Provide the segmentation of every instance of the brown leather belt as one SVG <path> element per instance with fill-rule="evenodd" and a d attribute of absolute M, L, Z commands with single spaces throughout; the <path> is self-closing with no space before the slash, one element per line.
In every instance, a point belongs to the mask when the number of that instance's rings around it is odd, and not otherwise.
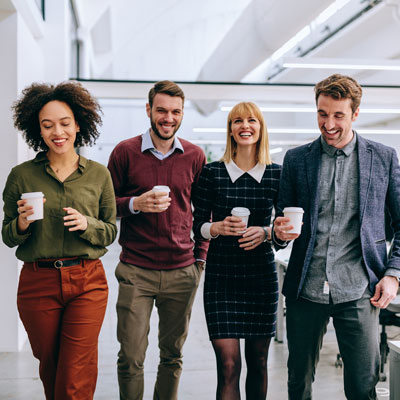
<path fill-rule="evenodd" d="M 64 267 L 68 267 L 72 266 L 79 265 L 83 262 L 80 258 L 76 258 L 74 259 L 61 259 L 43 260 L 37 261 L 36 264 L 38 268 L 54 268 L 59 269 Z"/>

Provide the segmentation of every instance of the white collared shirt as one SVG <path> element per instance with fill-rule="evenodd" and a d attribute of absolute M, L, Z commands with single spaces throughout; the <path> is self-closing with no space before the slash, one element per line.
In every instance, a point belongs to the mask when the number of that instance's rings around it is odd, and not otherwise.
<path fill-rule="evenodd" d="M 232 160 L 228 163 L 224 163 L 228 173 L 232 182 L 233 183 L 243 175 L 247 173 L 254 179 L 259 183 L 260 183 L 266 168 L 266 165 L 264 164 L 257 163 L 252 169 L 248 171 L 244 171 L 237 166 L 233 160 Z"/>

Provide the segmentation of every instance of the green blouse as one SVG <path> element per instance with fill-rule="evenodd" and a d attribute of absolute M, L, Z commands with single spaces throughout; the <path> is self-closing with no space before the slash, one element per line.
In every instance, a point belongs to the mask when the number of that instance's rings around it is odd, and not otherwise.
<path fill-rule="evenodd" d="M 117 234 L 115 197 L 110 175 L 106 167 L 98 163 L 80 156 L 78 169 L 74 172 L 62 183 L 51 169 L 45 152 L 41 152 L 32 160 L 23 163 L 13 168 L 9 175 L 3 192 L 4 210 L 4 218 L 2 228 L 2 235 L 4 243 L 10 247 L 18 246 L 16 253 L 17 258 L 23 261 L 30 262 L 41 259 L 75 257 L 90 259 L 97 259 L 107 252 L 106 246 L 111 245 Z M 46 199 L 44 206 L 44 219 L 33 222 L 26 233 L 20 235 L 17 230 L 17 202 L 24 192 L 43 192 Z M 68 227 L 64 227 L 64 222 L 63 218 L 66 214 L 63 207 L 71 207 L 75 209 L 87 218 L 88 226 L 84 232 L 80 231 L 69 232 Z"/>

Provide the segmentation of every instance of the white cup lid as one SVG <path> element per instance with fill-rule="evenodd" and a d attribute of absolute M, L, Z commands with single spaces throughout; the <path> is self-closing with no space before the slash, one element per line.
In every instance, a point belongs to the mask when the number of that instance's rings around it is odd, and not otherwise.
<path fill-rule="evenodd" d="M 287 207 L 283 209 L 283 212 L 286 213 L 286 212 L 291 213 L 289 212 L 296 213 L 304 213 L 304 212 L 303 208 L 299 207 Z"/>
<path fill-rule="evenodd" d="M 152 188 L 153 191 L 166 192 L 170 193 L 168 192 L 170 192 L 170 188 L 168 186 L 164 185 L 157 185 Z"/>
<path fill-rule="evenodd" d="M 232 209 L 231 212 L 232 215 L 241 216 L 246 216 L 250 215 L 250 210 L 248 208 L 240 207 L 236 207 Z"/>
<path fill-rule="evenodd" d="M 44 197 L 44 194 L 41 192 L 27 192 L 29 193 L 24 193 L 21 195 L 21 199 L 28 199 L 33 198 Z"/>

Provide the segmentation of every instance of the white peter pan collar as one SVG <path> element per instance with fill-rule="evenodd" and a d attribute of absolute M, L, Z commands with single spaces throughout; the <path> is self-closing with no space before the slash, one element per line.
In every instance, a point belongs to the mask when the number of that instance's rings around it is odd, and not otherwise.
<path fill-rule="evenodd" d="M 252 169 L 248 171 L 244 171 L 237 166 L 233 160 L 232 160 L 228 163 L 224 162 L 225 165 L 228 173 L 233 184 L 237 179 L 238 179 L 244 174 L 247 172 L 249 175 L 259 183 L 260 183 L 262 178 L 265 171 L 266 165 L 264 164 L 257 163 Z"/>

